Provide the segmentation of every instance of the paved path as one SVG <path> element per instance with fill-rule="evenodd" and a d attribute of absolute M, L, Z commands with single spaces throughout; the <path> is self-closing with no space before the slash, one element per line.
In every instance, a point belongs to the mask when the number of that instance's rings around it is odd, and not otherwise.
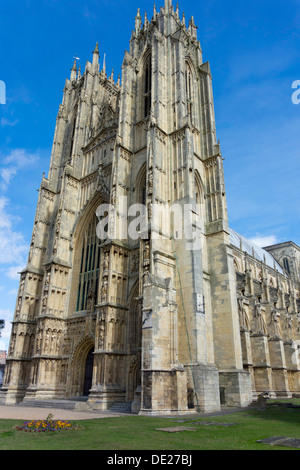
<path fill-rule="evenodd" d="M 18 419 L 23 420 L 45 419 L 50 414 L 54 415 L 54 419 L 69 420 L 84 420 L 104 418 L 110 418 L 124 416 L 139 416 L 137 415 L 122 413 L 113 413 L 109 411 L 98 412 L 96 411 L 86 412 L 61 409 L 30 407 L 26 406 L 0 405 L 0 419 Z M 219 416 L 227 414 L 231 414 L 247 410 L 247 408 L 226 408 L 221 411 L 213 413 L 204 414 L 196 413 L 197 414 L 190 413 L 186 415 L 175 415 L 159 416 L 161 417 L 182 421 L 189 421 L 196 418 L 214 416 Z"/>
<path fill-rule="evenodd" d="M 124 416 L 135 416 L 121 413 L 99 412 L 92 411 L 90 412 L 82 412 L 70 410 L 48 408 L 28 407 L 5 405 L 0 405 L 0 419 L 8 419 L 33 420 L 44 419 L 50 414 L 54 415 L 54 419 L 69 420 L 83 420 L 104 418 L 108 418 Z"/>

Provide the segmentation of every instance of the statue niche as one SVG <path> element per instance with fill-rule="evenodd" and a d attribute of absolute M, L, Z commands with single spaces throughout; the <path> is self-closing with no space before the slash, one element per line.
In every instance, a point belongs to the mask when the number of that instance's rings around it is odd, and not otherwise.
<path fill-rule="evenodd" d="M 113 105 L 111 98 L 109 98 L 107 102 L 100 106 L 98 116 L 98 128 L 100 129 L 104 127 L 110 127 L 117 124 L 117 111 Z"/>

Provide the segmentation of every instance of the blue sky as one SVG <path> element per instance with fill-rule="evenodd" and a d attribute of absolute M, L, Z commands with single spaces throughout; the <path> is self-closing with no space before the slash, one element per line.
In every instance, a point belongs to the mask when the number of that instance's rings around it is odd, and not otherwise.
<path fill-rule="evenodd" d="M 184 0 L 179 2 L 180 16 L 184 10 L 187 21 L 193 14 L 205 61 L 209 61 L 212 69 L 217 131 L 223 153 L 230 225 L 233 229 L 263 245 L 290 240 L 300 245 L 299 223 L 300 219 L 299 192 L 300 158 L 300 106 L 292 103 L 293 82 L 300 79 L 300 0 L 201 0 L 194 2 Z M 6 104 L 0 104 L 0 316 L 7 324 L 0 341 L 0 349 L 7 348 L 19 279 L 18 272 L 25 267 L 42 173 L 48 171 L 56 117 L 65 81 L 69 77 L 74 55 L 78 56 L 83 70 L 87 60 L 91 60 L 95 43 L 99 42 L 101 62 L 105 53 L 108 74 L 114 69 L 115 78 L 120 72 L 125 50 L 129 48 L 129 41 L 138 7 L 152 18 L 153 2 L 136 0 L 83 0 L 79 1 L 61 0 L 0 0 L 0 80 L 6 84 Z M 156 3 L 157 8 L 164 5 L 162 0 Z"/>

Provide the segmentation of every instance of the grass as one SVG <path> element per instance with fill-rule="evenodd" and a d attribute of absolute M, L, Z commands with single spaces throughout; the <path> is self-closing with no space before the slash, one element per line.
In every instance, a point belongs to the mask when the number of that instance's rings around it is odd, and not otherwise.
<path fill-rule="evenodd" d="M 159 428 L 177 426 L 193 426 L 193 420 L 183 423 L 178 423 L 179 418 L 167 418 L 132 416 L 86 420 L 77 422 L 80 428 L 79 430 L 53 433 L 28 433 L 16 430 L 16 425 L 20 425 L 24 421 L 16 420 L 0 420 L 0 450 L 112 450 L 116 451 L 127 450 L 179 450 L 183 451 L 188 450 L 295 450 L 287 448 L 266 446 L 255 441 L 273 436 L 278 436 L 300 438 L 300 408 L 273 407 L 269 405 L 265 411 L 253 409 L 217 417 L 199 418 L 195 421 L 212 421 L 222 423 L 235 423 L 235 426 L 226 427 L 194 425 L 196 432 L 166 433 L 155 430 Z"/>

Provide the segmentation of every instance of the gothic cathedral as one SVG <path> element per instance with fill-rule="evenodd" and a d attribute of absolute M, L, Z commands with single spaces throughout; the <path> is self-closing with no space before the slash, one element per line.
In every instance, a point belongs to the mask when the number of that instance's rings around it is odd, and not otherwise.
<path fill-rule="evenodd" d="M 122 66 L 122 80 L 106 75 L 105 65 L 100 72 L 98 43 L 82 74 L 75 61 L 70 78 L 66 80 L 62 103 L 59 108 L 48 177 L 42 177 L 27 266 L 21 274 L 3 387 L 0 394 L 0 402 L 8 404 L 46 400 L 86 398 L 88 407 L 99 410 L 107 410 L 117 403 L 129 404 L 132 412 L 144 415 L 218 411 L 222 405 L 245 407 L 265 391 L 274 397 L 290 397 L 300 394 L 300 364 L 298 350 L 300 343 L 300 248 L 291 241 L 260 249 L 232 230 L 228 225 L 222 154 L 216 135 L 210 63 L 204 63 L 193 16 L 188 24 L 169 0 L 158 12 L 154 6 L 153 17 L 142 20 L 139 9 Z M 140 216 L 135 218 L 131 207 L 140 207 Z M 152 218 L 154 211 L 171 216 Z M 190 242 L 196 233 L 197 242 Z"/>

